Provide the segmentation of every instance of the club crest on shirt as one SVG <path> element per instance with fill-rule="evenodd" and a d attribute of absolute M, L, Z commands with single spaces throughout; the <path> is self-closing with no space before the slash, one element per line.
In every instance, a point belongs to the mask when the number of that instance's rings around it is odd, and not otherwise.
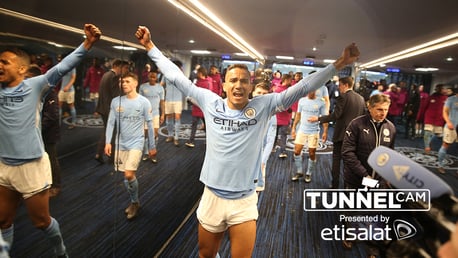
<path fill-rule="evenodd" d="M 389 130 L 386 128 L 383 130 L 383 135 L 385 136 L 389 136 L 390 134 Z"/>
<path fill-rule="evenodd" d="M 256 115 L 256 110 L 253 108 L 247 108 L 244 113 L 245 117 L 250 118 L 248 119 L 253 119 Z"/>
<path fill-rule="evenodd" d="M 116 106 L 116 112 L 124 112 L 124 108 L 122 106 L 118 106 L 117 108 Z"/>

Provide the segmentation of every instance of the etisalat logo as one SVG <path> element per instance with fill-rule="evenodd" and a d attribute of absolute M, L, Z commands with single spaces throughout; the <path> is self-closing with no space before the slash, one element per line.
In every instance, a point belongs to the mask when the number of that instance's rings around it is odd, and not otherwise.
<path fill-rule="evenodd" d="M 332 227 L 326 227 L 321 230 L 320 234 L 322 239 L 328 241 L 334 240 L 361 241 L 374 241 L 393 240 L 393 231 L 398 241 L 414 237 L 417 233 L 417 228 L 411 223 L 402 219 L 395 219 L 390 223 L 390 217 L 379 214 L 371 216 L 367 215 L 352 216 L 344 215 L 339 215 L 339 221 L 344 224 L 340 225 L 335 225 Z"/>

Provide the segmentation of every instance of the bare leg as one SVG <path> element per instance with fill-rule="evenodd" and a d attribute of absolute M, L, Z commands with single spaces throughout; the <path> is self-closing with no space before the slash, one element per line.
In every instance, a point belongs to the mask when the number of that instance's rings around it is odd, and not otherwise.
<path fill-rule="evenodd" d="M 236 258 L 251 258 L 252 254 L 254 248 L 256 236 L 256 221 L 252 220 L 236 225 L 230 227 L 229 230 L 231 246 L 231 257 Z"/>
<path fill-rule="evenodd" d="M 216 233 L 212 233 L 208 231 L 201 226 L 201 224 L 199 224 L 198 229 L 198 237 L 199 257 L 202 258 L 214 258 L 216 255 L 220 246 L 224 232 Z"/>

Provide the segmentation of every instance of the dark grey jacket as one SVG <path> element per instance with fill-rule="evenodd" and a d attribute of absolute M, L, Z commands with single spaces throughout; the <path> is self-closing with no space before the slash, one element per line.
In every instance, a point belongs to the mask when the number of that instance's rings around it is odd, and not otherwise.
<path fill-rule="evenodd" d="M 371 152 L 380 145 L 388 147 L 393 149 L 395 143 L 396 129 L 393 123 L 386 119 L 380 124 L 378 131 L 376 125 L 372 120 L 370 115 L 364 115 L 354 119 L 349 125 L 346 130 L 342 148 L 342 157 L 344 165 L 344 180 L 346 185 L 350 185 L 351 188 L 358 188 L 361 184 L 362 178 L 368 175 L 373 176 L 374 179 L 383 181 L 378 174 L 373 175 L 373 170 L 368 163 L 367 160 Z"/>
<path fill-rule="evenodd" d="M 364 98 L 353 90 L 349 90 L 336 98 L 336 103 L 334 108 L 334 112 L 326 116 L 319 117 L 320 124 L 321 123 L 335 122 L 333 137 L 333 142 L 343 141 L 345 130 L 348 125 L 350 121 L 359 116 L 365 114 L 366 107 Z"/>

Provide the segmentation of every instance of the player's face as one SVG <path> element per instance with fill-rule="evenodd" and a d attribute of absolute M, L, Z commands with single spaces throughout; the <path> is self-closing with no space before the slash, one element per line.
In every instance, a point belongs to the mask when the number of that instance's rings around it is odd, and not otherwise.
<path fill-rule="evenodd" d="M 121 68 L 121 74 L 122 76 L 126 75 L 129 71 L 129 65 L 123 65 Z"/>
<path fill-rule="evenodd" d="M 27 69 L 26 65 L 21 63 L 18 56 L 11 52 L 6 51 L 0 54 L 0 83 L 3 83 L 8 86 L 15 86 L 19 84 L 23 79 L 25 75 Z"/>
<path fill-rule="evenodd" d="M 130 77 L 124 77 L 122 80 L 122 88 L 124 93 L 127 94 L 131 93 L 132 92 L 136 91 L 137 83 L 137 82 L 134 78 Z"/>
<path fill-rule="evenodd" d="M 373 107 L 369 106 L 368 109 L 371 116 L 375 121 L 379 122 L 383 121 L 386 117 L 388 113 L 388 108 L 389 110 L 390 103 L 384 102 L 386 103 L 376 103 Z"/>
<path fill-rule="evenodd" d="M 269 93 L 269 91 L 260 87 L 256 87 L 252 94 L 253 98 L 254 97 L 267 94 Z"/>
<path fill-rule="evenodd" d="M 149 73 L 149 78 L 148 76 L 149 80 L 149 84 L 151 85 L 155 85 L 157 82 L 157 73 Z"/>
<path fill-rule="evenodd" d="M 224 82 L 223 88 L 227 95 L 228 102 L 229 108 L 237 110 L 241 110 L 248 104 L 249 100 L 249 95 L 253 89 L 253 88 L 250 82 L 250 75 L 248 71 L 240 68 L 233 68 L 226 73 L 225 84 Z"/>

